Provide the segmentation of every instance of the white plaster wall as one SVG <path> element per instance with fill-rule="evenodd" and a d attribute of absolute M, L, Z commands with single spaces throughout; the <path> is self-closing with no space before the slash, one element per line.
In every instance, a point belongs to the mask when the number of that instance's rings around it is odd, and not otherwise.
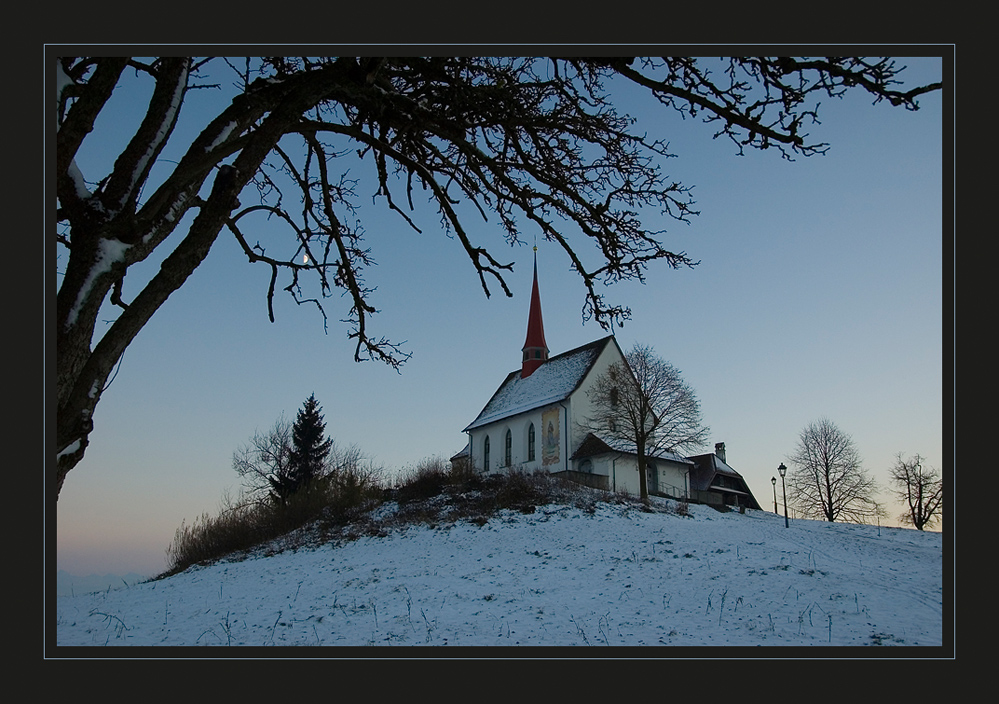
<path fill-rule="evenodd" d="M 582 427 L 591 412 L 592 406 L 587 393 L 594 382 L 614 364 L 623 361 L 623 357 L 618 346 L 612 339 L 604 348 L 580 386 L 570 397 L 566 404 L 569 408 L 571 416 L 569 443 L 570 455 L 577 449 L 589 431 Z"/>
<path fill-rule="evenodd" d="M 637 456 L 609 454 L 589 458 L 592 464 L 592 473 L 608 477 L 608 486 L 612 491 L 640 495 L 640 480 L 637 468 Z M 659 478 L 659 491 L 670 496 L 678 497 L 684 495 L 685 479 L 683 467 L 659 460 L 654 460 Z M 650 482 L 648 489 L 652 490 L 653 486 Z"/>
<path fill-rule="evenodd" d="M 689 490 L 689 480 L 686 479 L 684 467 L 659 460 L 656 463 L 659 476 L 659 491 L 668 495 L 677 497 L 685 495 L 685 492 Z"/>
<path fill-rule="evenodd" d="M 576 468 L 569 458 L 589 432 L 581 428 L 578 419 L 585 418 L 591 406 L 586 392 L 594 381 L 613 364 L 624 360 L 616 341 L 611 340 L 604 348 L 580 386 L 569 398 L 559 403 L 500 420 L 470 431 L 470 450 L 475 468 L 480 472 L 484 470 L 484 441 L 487 434 L 490 439 L 490 474 L 506 470 L 504 452 L 505 434 L 508 428 L 512 434 L 512 451 L 511 466 L 529 471 L 546 469 L 553 471 Z M 541 449 L 542 412 L 553 407 L 559 408 L 561 446 L 559 463 L 545 467 L 542 463 Z M 528 426 L 534 422 L 536 433 L 535 461 L 527 461 L 528 441 Z M 623 479 L 625 487 L 634 485 L 633 493 L 638 494 L 637 471 L 633 460 L 629 477 Z M 607 460 L 599 472 L 596 463 L 593 470 L 610 476 L 612 468 Z"/>
<path fill-rule="evenodd" d="M 495 473 L 509 469 L 505 464 L 505 434 L 510 429 L 512 442 L 510 466 L 530 472 L 542 469 L 542 413 L 545 408 L 514 416 L 474 429 L 470 433 L 471 454 L 476 470 L 482 472 L 484 468 L 484 445 L 486 436 L 490 437 L 490 465 L 487 473 Z M 535 428 L 535 457 L 533 461 L 528 460 L 528 429 L 532 422 Z M 560 412 L 561 433 L 565 432 L 563 419 Z"/>

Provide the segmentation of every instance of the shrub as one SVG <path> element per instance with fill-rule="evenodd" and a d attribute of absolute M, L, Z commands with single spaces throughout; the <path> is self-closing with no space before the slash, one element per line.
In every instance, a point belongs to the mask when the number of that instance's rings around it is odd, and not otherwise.
<path fill-rule="evenodd" d="M 179 572 L 194 564 L 205 564 L 233 554 L 253 548 L 323 519 L 328 523 L 346 523 L 377 504 L 381 491 L 374 468 L 352 465 L 325 477 L 314 480 L 283 500 L 242 501 L 235 503 L 225 497 L 218 516 L 212 517 L 206 513 L 190 525 L 182 523 L 167 551 L 169 569 L 163 576 Z"/>
<path fill-rule="evenodd" d="M 173 540 L 167 549 L 169 568 L 166 574 L 173 574 L 181 571 L 192 565 L 206 563 L 228 554 L 248 549 L 269 537 L 265 521 L 261 520 L 261 512 L 258 506 L 244 503 L 235 505 L 224 505 L 218 516 L 213 517 L 206 513 L 189 525 L 183 522 L 176 532 Z"/>
<path fill-rule="evenodd" d="M 349 522 L 379 503 L 382 491 L 378 478 L 378 471 L 370 466 L 365 466 L 355 463 L 344 467 L 329 477 L 324 509 L 324 514 L 328 522 L 339 525 Z"/>
<path fill-rule="evenodd" d="M 441 457 L 431 457 L 420 461 L 415 467 L 410 470 L 398 487 L 396 495 L 397 499 L 400 504 L 426 500 L 441 494 L 451 481 L 451 476 L 446 462 Z"/>
<path fill-rule="evenodd" d="M 505 508 L 517 510 L 526 513 L 530 513 L 534 511 L 536 505 L 547 503 L 551 488 L 547 480 L 550 475 L 538 473 L 532 475 L 519 471 L 514 470 L 498 476 L 499 484 L 496 494 L 496 504 L 499 509 Z"/>

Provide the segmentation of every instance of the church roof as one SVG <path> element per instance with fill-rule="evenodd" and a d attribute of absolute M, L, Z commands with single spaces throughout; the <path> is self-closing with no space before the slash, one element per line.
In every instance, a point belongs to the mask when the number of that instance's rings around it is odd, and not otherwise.
<path fill-rule="evenodd" d="M 591 432 L 587 434 L 583 441 L 573 454 L 571 459 L 580 459 L 608 453 L 616 453 L 632 455 L 637 455 L 637 449 L 634 442 L 627 442 L 612 438 L 601 438 Z M 675 453 L 664 451 L 654 451 L 648 456 L 648 460 L 666 460 L 683 464 L 695 464 L 692 459 L 682 457 Z"/>
<path fill-rule="evenodd" d="M 477 417 L 465 428 L 465 432 L 498 420 L 542 407 L 568 398 L 580 385 L 607 344 L 614 339 L 613 334 L 550 358 L 527 377 L 521 377 L 521 369 L 509 374 Z"/>

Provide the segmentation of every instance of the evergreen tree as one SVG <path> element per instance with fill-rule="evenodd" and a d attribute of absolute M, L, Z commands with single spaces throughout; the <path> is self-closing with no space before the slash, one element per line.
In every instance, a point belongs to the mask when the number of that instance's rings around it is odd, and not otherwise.
<path fill-rule="evenodd" d="M 332 439 L 325 438 L 325 425 L 321 407 L 313 393 L 305 402 L 298 414 L 292 429 L 292 446 L 290 456 L 288 479 L 290 494 L 311 484 L 313 480 L 324 475 L 324 470 L 332 445 Z"/>

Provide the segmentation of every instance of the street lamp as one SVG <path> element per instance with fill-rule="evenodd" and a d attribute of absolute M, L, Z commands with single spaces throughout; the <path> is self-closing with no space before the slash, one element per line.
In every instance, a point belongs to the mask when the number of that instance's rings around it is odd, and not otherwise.
<path fill-rule="evenodd" d="M 777 513 L 776 490 L 775 492 L 776 477 L 772 476 L 771 480 L 773 489 L 774 512 L 776 515 Z"/>
<path fill-rule="evenodd" d="M 788 526 L 788 516 L 786 498 L 786 486 L 784 481 L 787 469 L 785 465 L 782 462 L 777 469 L 780 475 L 782 483 L 782 489 L 784 505 L 785 525 L 786 529 Z"/>

